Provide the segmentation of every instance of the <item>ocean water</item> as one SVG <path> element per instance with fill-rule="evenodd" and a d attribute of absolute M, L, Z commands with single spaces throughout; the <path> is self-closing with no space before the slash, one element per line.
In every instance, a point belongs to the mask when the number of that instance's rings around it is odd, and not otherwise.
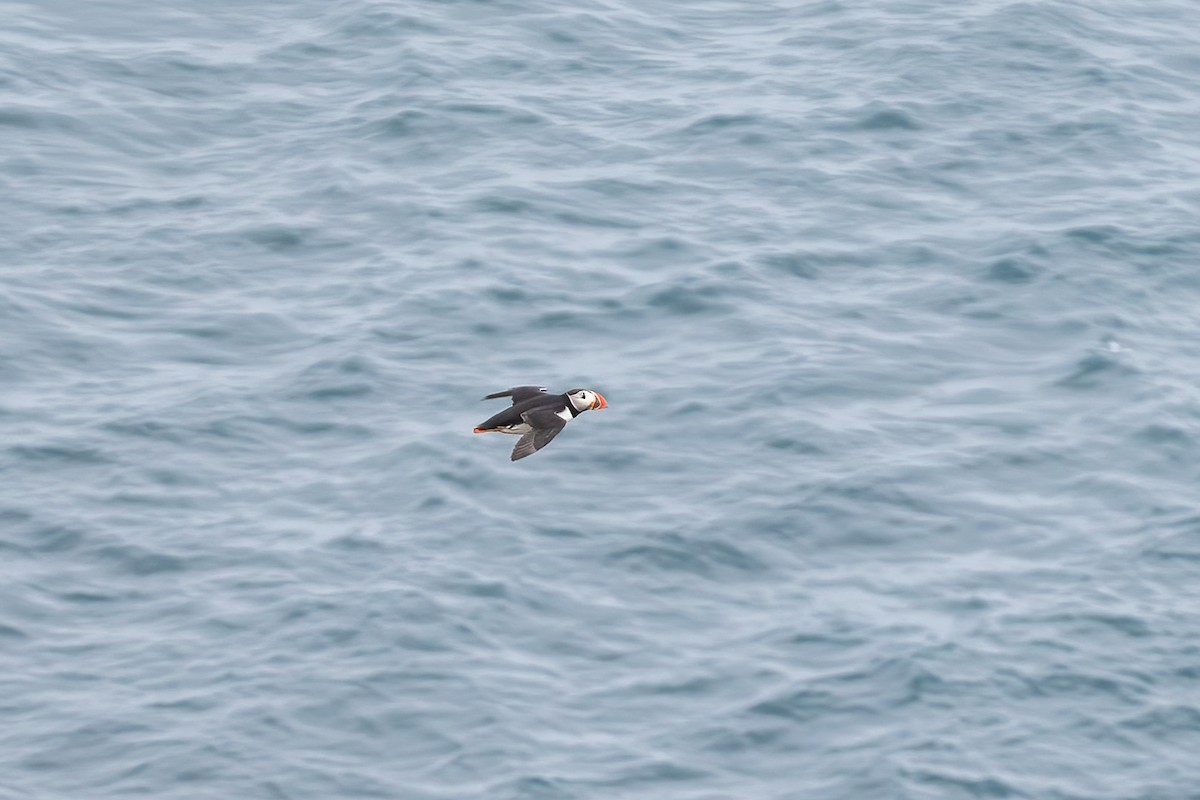
<path fill-rule="evenodd" d="M 0 2 L 0 799 L 792 800 L 908 799 L 1191 800 L 1200 797 L 1200 10 L 1193 0 L 799 2 L 710 0 L 161 2 Z M 479 396 L 525 382 L 602 391 L 610 408 L 581 416 L 543 452 L 511 464 L 512 437 L 471 435 L 471 427 L 502 407 Z"/>

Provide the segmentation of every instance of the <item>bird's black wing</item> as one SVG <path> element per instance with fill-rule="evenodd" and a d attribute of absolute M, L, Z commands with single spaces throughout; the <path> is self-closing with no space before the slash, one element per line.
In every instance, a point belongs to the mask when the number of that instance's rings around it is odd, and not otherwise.
<path fill-rule="evenodd" d="M 518 386 L 502 391 L 486 395 L 483 400 L 511 397 L 513 405 L 536 396 L 547 392 L 547 388 L 538 386 Z"/>
<path fill-rule="evenodd" d="M 565 421 L 554 412 L 548 409 L 533 409 L 522 414 L 522 418 L 533 428 L 522 436 L 512 451 L 511 460 L 515 461 L 523 458 L 539 450 L 549 443 L 565 426 Z"/>

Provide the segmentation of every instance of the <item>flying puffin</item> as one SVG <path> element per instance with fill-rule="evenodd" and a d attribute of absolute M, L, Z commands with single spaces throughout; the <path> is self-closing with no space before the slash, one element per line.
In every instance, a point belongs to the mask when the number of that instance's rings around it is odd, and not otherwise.
<path fill-rule="evenodd" d="M 606 399 L 597 392 L 584 389 L 573 389 L 563 394 L 548 394 L 545 386 L 519 386 L 484 396 L 483 400 L 512 397 L 512 405 L 474 428 L 474 433 L 497 432 L 522 435 L 512 451 L 511 460 L 516 461 L 530 455 L 548 444 L 565 426 L 567 422 L 587 410 L 607 408 Z"/>

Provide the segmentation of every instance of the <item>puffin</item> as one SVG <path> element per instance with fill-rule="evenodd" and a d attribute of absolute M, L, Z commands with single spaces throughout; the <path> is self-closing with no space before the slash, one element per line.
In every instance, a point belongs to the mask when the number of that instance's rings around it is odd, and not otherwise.
<path fill-rule="evenodd" d="M 545 386 L 518 386 L 486 395 L 482 400 L 511 397 L 513 405 L 474 427 L 474 433 L 499 432 L 521 436 L 511 454 L 511 461 L 520 460 L 543 448 L 563 430 L 567 422 L 586 411 L 607 408 L 607 402 L 600 393 L 586 389 L 572 389 L 562 394 L 549 394 Z"/>

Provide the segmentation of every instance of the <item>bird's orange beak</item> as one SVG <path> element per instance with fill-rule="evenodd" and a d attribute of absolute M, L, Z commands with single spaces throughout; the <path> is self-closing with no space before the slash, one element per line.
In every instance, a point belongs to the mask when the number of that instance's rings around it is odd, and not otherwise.
<path fill-rule="evenodd" d="M 592 409 L 595 410 L 607 408 L 608 404 L 604 397 L 598 393 L 595 393 L 596 398 L 592 405 Z"/>

